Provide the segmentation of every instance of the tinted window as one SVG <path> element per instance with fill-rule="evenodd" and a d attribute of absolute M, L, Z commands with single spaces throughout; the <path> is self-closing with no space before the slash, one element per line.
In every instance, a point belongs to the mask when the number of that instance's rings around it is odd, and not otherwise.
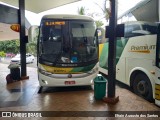
<path fill-rule="evenodd" d="M 126 38 L 140 36 L 144 35 L 157 34 L 157 28 L 156 24 L 152 24 L 145 23 L 141 24 L 136 24 L 126 25 L 125 28 L 125 36 Z"/>
<path fill-rule="evenodd" d="M 140 25 L 136 24 L 132 24 L 134 25 L 126 25 L 125 28 L 125 37 L 133 37 L 137 35 L 131 32 L 133 31 L 138 30 L 141 30 Z"/>
<path fill-rule="evenodd" d="M 95 28 L 95 23 L 91 21 L 80 21 L 76 20 L 75 22 L 74 20 L 68 21 L 70 20 L 62 21 L 46 20 L 47 21 L 43 21 L 40 30 L 40 34 L 39 51 L 40 59 L 43 61 L 47 61 L 55 64 L 64 63 L 79 63 L 97 60 L 98 56 L 98 41 L 96 35 L 95 37 L 96 26 Z"/>

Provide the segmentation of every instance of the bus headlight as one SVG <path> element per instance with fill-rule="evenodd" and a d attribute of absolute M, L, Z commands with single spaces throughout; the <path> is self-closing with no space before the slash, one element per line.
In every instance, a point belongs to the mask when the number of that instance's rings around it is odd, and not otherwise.
<path fill-rule="evenodd" d="M 98 67 L 96 67 L 94 68 L 87 73 L 92 74 L 98 71 Z"/>

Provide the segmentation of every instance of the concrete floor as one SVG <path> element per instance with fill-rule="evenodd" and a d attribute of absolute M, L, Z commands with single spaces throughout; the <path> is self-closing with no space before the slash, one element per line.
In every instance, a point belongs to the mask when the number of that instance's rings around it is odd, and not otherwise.
<path fill-rule="evenodd" d="M 33 111 L 37 112 L 40 111 L 42 112 L 42 115 L 50 116 L 50 117 L 36 118 L 21 118 L 17 117 L 9 118 L 5 117 L 5 118 L 0 117 L 0 120 L 6 120 L 10 119 L 15 120 L 24 119 L 35 120 L 56 120 L 54 119 L 61 120 L 61 119 L 68 120 L 98 120 L 123 119 L 121 120 L 128 119 L 146 119 L 145 117 L 141 118 L 139 117 L 133 118 L 115 117 L 111 117 L 105 114 L 109 114 L 112 110 L 111 114 L 117 112 L 122 112 L 123 116 L 125 113 L 129 114 L 131 110 L 131 114 L 138 114 L 142 111 L 153 111 L 154 114 L 156 111 L 160 111 L 160 107 L 158 107 L 153 103 L 151 103 L 139 97 L 130 91 L 125 88 L 121 86 L 116 85 L 116 96 L 119 96 L 119 101 L 116 105 L 106 103 L 101 100 L 95 100 L 93 86 L 73 87 L 62 87 L 54 88 L 52 87 L 48 88 L 44 88 L 41 94 L 38 94 L 39 86 L 37 76 L 37 72 L 36 68 L 32 68 L 28 67 L 27 69 L 29 77 L 29 79 L 15 82 L 10 84 L 6 84 L 6 75 L 11 71 L 7 68 L 8 65 L 0 63 L 0 108 L 1 114 L 5 111 L 10 111 L 14 112 L 16 111 L 20 112 Z M 149 119 L 160 119 L 152 117 L 153 118 L 146 118 Z M 43 112 L 41 111 L 52 111 L 53 112 Z M 51 117 L 55 115 L 60 117 Z M 77 117 L 70 117 L 75 116 Z"/>

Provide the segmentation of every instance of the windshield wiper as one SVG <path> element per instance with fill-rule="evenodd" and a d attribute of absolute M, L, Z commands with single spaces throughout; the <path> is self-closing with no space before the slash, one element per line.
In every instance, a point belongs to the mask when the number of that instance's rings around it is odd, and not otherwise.
<path fill-rule="evenodd" d="M 86 33 L 84 28 L 84 24 L 79 25 L 81 26 L 81 28 L 83 36 L 83 40 L 86 50 L 85 58 L 87 58 L 88 51 L 87 50 L 87 42 L 88 42 Z"/>
<path fill-rule="evenodd" d="M 83 24 L 79 25 L 81 26 L 81 28 L 83 36 L 84 43 L 87 43 L 87 39 L 86 34 L 84 29 L 84 25 Z"/>
<path fill-rule="evenodd" d="M 62 51 L 59 51 L 59 52 L 56 56 L 54 63 L 55 66 L 56 64 L 60 58 L 62 54 Z"/>

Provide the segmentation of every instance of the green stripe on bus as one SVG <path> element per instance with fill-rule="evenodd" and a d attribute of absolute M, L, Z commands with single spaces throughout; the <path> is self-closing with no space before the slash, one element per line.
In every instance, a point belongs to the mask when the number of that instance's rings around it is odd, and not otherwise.
<path fill-rule="evenodd" d="M 107 42 L 105 43 L 103 43 L 103 47 L 101 53 L 100 51 L 101 55 L 100 53 L 99 63 L 100 67 L 105 68 L 103 69 L 108 69 L 108 55 L 109 43 Z M 121 39 L 120 37 L 118 40 L 117 38 L 116 47 L 116 64 L 117 64 L 121 56 L 125 46 L 126 46 L 128 39 L 124 38 Z"/>
<path fill-rule="evenodd" d="M 73 68 L 70 72 L 74 72 L 72 73 L 77 72 L 87 72 L 94 68 L 95 64 L 91 64 L 93 65 L 89 65 L 84 67 L 77 67 Z"/>

